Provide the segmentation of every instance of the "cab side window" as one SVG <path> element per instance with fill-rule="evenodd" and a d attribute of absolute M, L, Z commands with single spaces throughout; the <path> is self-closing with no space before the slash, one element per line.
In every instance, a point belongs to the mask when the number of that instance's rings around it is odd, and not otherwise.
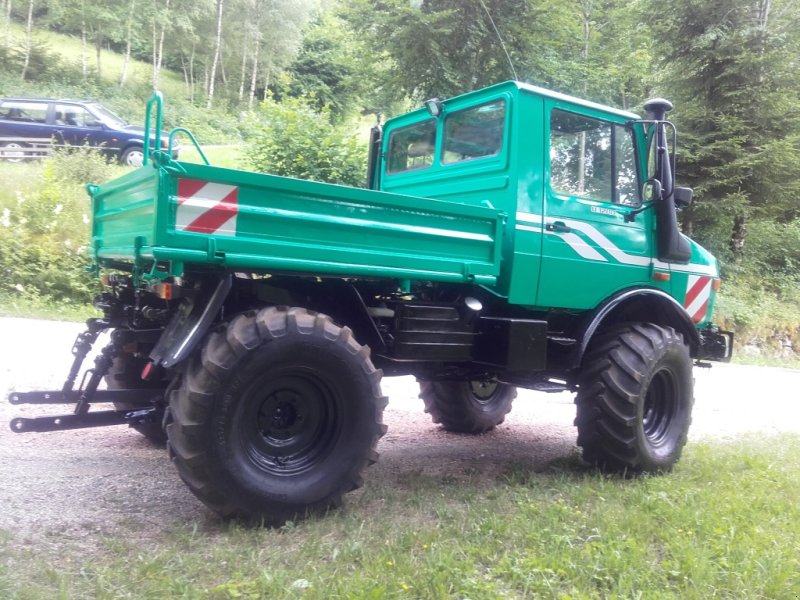
<path fill-rule="evenodd" d="M 550 141 L 550 185 L 555 193 L 632 206 L 639 205 L 638 184 L 634 146 L 631 132 L 621 125 L 587 117 L 566 111 L 556 109 L 551 112 Z"/>
<path fill-rule="evenodd" d="M 394 130 L 390 135 L 388 147 L 387 166 L 387 172 L 391 174 L 427 168 L 433 164 L 436 139 L 436 119 L 429 119 L 424 121 Z"/>

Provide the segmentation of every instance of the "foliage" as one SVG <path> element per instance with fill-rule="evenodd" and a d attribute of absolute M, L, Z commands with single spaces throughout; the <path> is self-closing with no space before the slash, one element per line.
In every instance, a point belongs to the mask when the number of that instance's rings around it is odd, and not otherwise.
<path fill-rule="evenodd" d="M 254 125 L 246 158 L 247 165 L 254 170 L 273 174 L 354 186 L 365 185 L 366 151 L 346 127 L 332 125 L 329 111 L 326 107 L 319 112 L 315 111 L 310 101 L 300 98 L 287 99 L 283 104 L 269 98 L 262 103 Z"/>
<path fill-rule="evenodd" d="M 691 233 L 712 229 L 722 221 L 729 232 L 723 246 L 718 241 L 710 248 L 716 253 L 724 252 L 727 245 L 730 258 L 738 260 L 744 257 L 748 221 L 753 218 L 789 222 L 800 214 L 795 198 L 800 193 L 800 114 L 795 108 L 800 76 L 794 63 L 800 48 L 800 36 L 790 34 L 800 17 L 797 4 L 767 0 L 736 0 L 729 2 L 679 0 L 668 5 L 656 34 L 664 53 L 660 61 L 663 66 L 661 87 L 670 89 L 678 105 L 674 117 L 681 130 L 682 147 L 679 171 L 682 179 L 694 188 L 698 201 L 684 214 L 683 223 Z"/>
<path fill-rule="evenodd" d="M 86 148 L 72 152 L 58 152 L 44 161 L 40 180 L 30 193 L 20 192 L 13 198 L 3 198 L 0 243 L 0 295 L 34 303 L 43 298 L 68 304 L 88 304 L 97 290 L 97 284 L 87 271 L 89 260 L 87 255 L 89 206 L 84 187 L 86 181 L 103 182 L 110 178 L 115 169 L 99 154 Z"/>

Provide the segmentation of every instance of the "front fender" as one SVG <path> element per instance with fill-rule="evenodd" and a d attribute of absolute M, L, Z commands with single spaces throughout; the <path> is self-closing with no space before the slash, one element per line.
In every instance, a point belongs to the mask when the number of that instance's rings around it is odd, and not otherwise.
<path fill-rule="evenodd" d="M 597 332 L 610 325 L 623 322 L 648 322 L 658 325 L 671 327 L 683 335 L 685 341 L 689 344 L 691 355 L 697 358 L 701 342 L 699 334 L 690 316 L 682 305 L 670 295 L 660 290 L 651 288 L 635 288 L 621 291 L 607 299 L 586 317 L 582 322 L 575 337 L 578 341 L 569 362 L 571 369 L 578 368 L 591 341 Z"/>

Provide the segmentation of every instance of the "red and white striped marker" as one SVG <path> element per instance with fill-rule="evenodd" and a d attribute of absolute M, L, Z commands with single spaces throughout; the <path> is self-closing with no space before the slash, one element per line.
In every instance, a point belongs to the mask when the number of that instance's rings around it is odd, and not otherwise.
<path fill-rule="evenodd" d="M 686 295 L 684 305 L 694 323 L 700 323 L 706 316 L 711 293 L 713 277 L 693 275 L 689 275 L 688 279 Z"/>
<path fill-rule="evenodd" d="M 238 187 L 224 184 L 191 179 L 178 178 L 178 205 L 176 213 L 176 230 L 190 232 L 212 234 L 232 237 L 236 235 L 236 224 L 238 212 Z"/>

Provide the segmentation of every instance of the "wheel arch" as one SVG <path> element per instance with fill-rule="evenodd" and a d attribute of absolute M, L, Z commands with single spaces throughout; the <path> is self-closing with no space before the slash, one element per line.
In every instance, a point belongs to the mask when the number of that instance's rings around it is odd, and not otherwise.
<path fill-rule="evenodd" d="M 598 332 L 611 325 L 628 321 L 646 322 L 661 326 L 671 327 L 681 334 L 689 345 L 691 357 L 696 357 L 700 346 L 700 336 L 691 318 L 682 305 L 670 295 L 658 289 L 646 288 L 634 288 L 620 291 L 607 299 L 588 315 L 580 324 L 576 338 L 578 341 L 570 361 L 570 367 L 574 369 L 579 367 L 591 341 Z"/>

